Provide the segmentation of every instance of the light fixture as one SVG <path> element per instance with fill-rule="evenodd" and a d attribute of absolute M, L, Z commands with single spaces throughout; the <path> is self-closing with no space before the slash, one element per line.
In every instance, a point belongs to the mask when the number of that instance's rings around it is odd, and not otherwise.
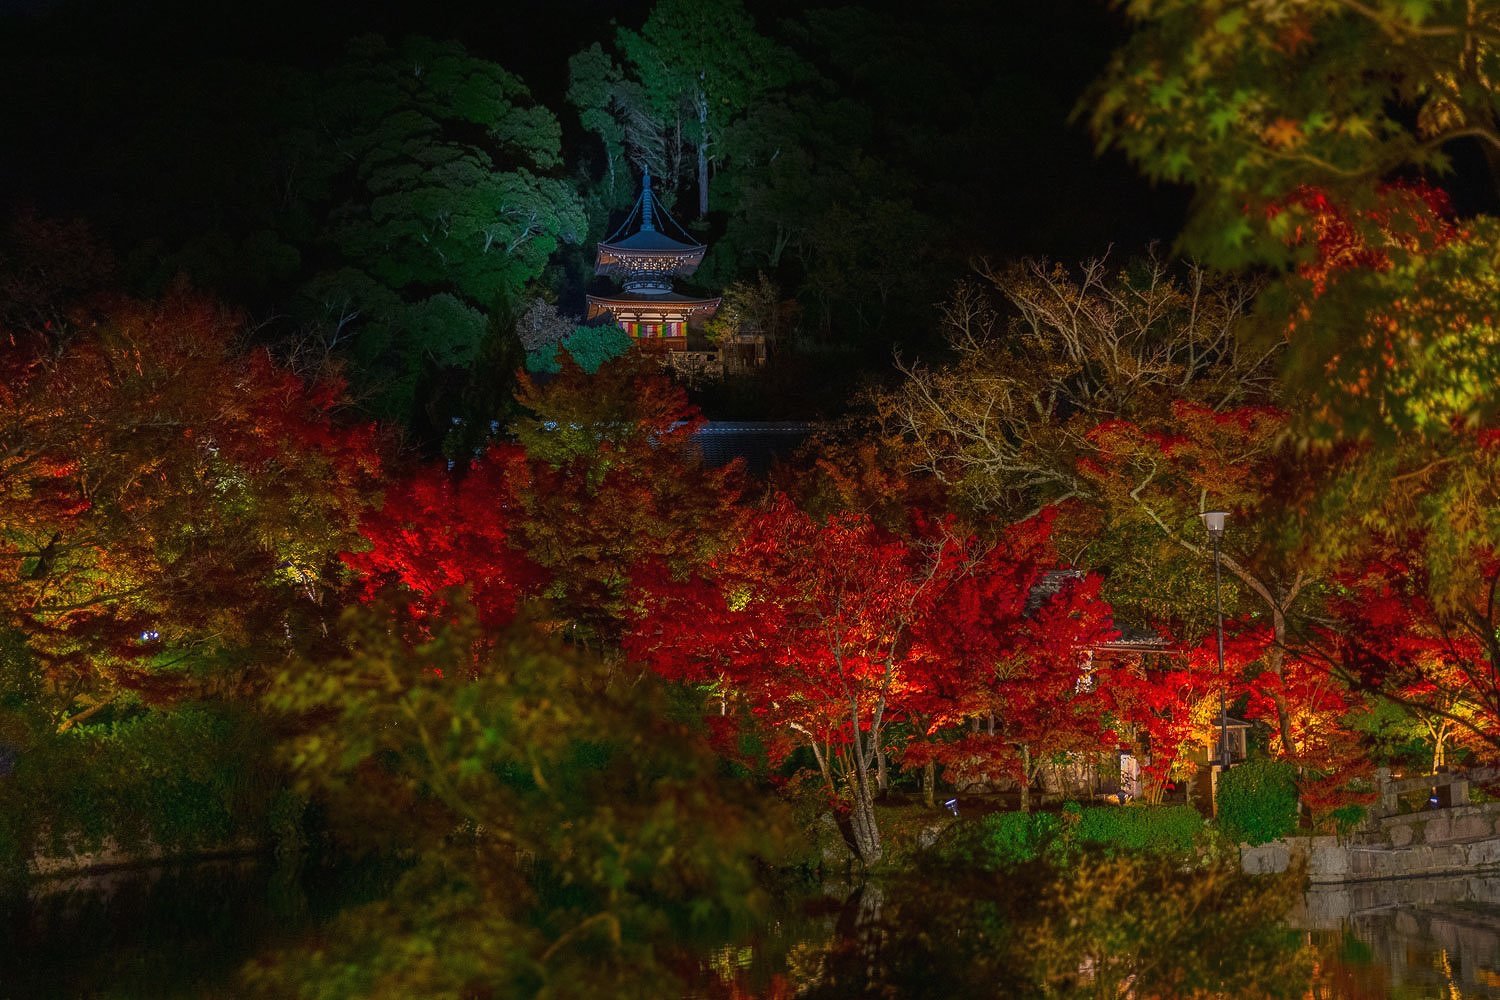
<path fill-rule="evenodd" d="M 1212 543 L 1217 627 L 1216 631 L 1220 694 L 1220 768 L 1226 773 L 1231 763 L 1230 747 L 1228 743 L 1226 679 L 1224 661 L 1224 639 L 1222 597 L 1222 583 L 1220 565 L 1220 544 L 1223 537 L 1228 512 L 1220 510 L 1202 511 L 1199 516 L 1203 522 Z"/>

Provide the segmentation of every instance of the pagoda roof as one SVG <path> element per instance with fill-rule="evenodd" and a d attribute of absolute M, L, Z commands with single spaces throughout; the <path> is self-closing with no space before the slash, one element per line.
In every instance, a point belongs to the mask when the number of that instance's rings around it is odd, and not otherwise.
<path fill-rule="evenodd" d="M 657 230 L 642 229 L 626 238 L 599 243 L 598 247 L 600 251 L 610 251 L 620 254 L 668 254 L 677 255 L 697 252 L 700 255 L 706 248 L 702 243 L 685 243 L 672 238 Z"/>
<path fill-rule="evenodd" d="M 627 290 L 618 293 L 598 295 L 591 294 L 587 296 L 590 301 L 604 303 L 613 302 L 635 304 L 670 304 L 681 305 L 690 304 L 707 305 L 711 304 L 716 305 L 721 301 L 719 297 L 700 297 L 684 295 L 676 292 L 667 292 L 654 294 L 635 292 Z"/>
<path fill-rule="evenodd" d="M 641 192 L 630 212 L 615 233 L 598 244 L 598 269 L 602 273 L 618 265 L 619 258 L 679 258 L 682 263 L 695 265 L 702 257 L 707 247 L 695 239 L 656 202 L 651 185 L 651 175 L 648 167 L 643 171 Z M 669 235 L 667 230 L 675 231 L 681 238 Z"/>

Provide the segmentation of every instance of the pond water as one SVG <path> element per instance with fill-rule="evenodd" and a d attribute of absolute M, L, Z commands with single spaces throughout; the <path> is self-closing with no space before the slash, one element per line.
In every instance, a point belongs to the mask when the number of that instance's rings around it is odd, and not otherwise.
<path fill-rule="evenodd" d="M 155 998 L 236 996 L 236 972 L 245 959 L 305 934 L 340 907 L 377 894 L 389 876 L 378 871 L 350 870 L 297 874 L 256 862 L 220 862 L 119 873 L 53 884 L 6 910 L 0 954 L 0 1000 L 39 998 Z M 1378 998 L 1500 998 L 1500 875 L 1408 880 L 1309 891 L 1287 921 L 1288 935 L 1312 955 L 1306 978 L 1286 995 L 1321 1000 L 1374 1000 Z M 878 910 L 880 894 L 829 887 L 788 897 L 752 943 L 715 949 L 701 957 L 701 981 L 689 997 L 793 997 L 799 986 L 819 980 L 818 962 L 826 962 L 830 944 L 870 934 L 872 906 Z M 843 991 L 824 977 L 816 996 L 860 996 L 863 990 Z M 888 995 L 922 995 L 909 989 Z"/>

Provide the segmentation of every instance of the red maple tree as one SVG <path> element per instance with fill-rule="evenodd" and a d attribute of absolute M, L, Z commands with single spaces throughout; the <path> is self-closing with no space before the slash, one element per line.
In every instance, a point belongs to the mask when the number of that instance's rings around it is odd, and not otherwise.
<path fill-rule="evenodd" d="M 902 537 L 857 513 L 813 518 L 783 496 L 753 514 L 731 547 L 700 573 L 677 577 L 659 564 L 640 576 L 643 603 L 635 626 L 626 638 L 626 650 L 672 680 L 719 685 L 746 702 L 763 724 L 797 733 L 811 750 L 829 792 L 847 791 L 853 843 L 866 862 L 878 861 L 882 848 L 873 807 L 889 727 L 898 719 L 919 721 L 930 748 L 952 745 L 926 736 L 992 711 L 1004 720 L 995 753 L 1062 751 L 1086 730 L 1099 740 L 1098 716 L 1083 706 L 1089 695 L 1079 653 L 1090 641 L 1109 632 L 1107 610 L 1098 600 L 1095 580 L 1069 589 L 1033 608 L 1031 592 L 1044 567 L 1045 524 L 1029 525 L 997 544 L 984 544 L 949 520 L 917 522 L 911 534 Z"/>

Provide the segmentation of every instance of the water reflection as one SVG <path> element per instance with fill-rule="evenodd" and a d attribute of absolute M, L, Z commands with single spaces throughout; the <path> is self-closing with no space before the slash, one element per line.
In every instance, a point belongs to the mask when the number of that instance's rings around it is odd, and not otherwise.
<path fill-rule="evenodd" d="M 1320 979 L 1308 995 L 1319 1000 L 1379 998 L 1500 998 L 1500 872 L 1460 878 L 1428 878 L 1361 883 L 1345 887 L 1318 887 L 1308 892 L 1290 922 L 1309 931 L 1309 937 L 1324 958 L 1320 966 Z"/>
<path fill-rule="evenodd" d="M 1207 910 L 1185 913 L 1192 926 L 1159 929 L 1158 941 L 1140 943 L 1128 920 L 1098 921 L 1099 914 L 1120 902 L 1101 892 L 1098 907 L 1075 907 L 1076 925 L 1004 928 L 999 914 L 1024 908 L 1025 902 L 973 909 L 904 899 L 908 886 L 824 886 L 825 893 L 786 897 L 787 907 L 752 945 L 723 950 L 704 966 L 705 980 L 692 998 L 753 997 L 777 1000 L 792 998 L 965 996 L 1148 997 L 1285 997 L 1294 1000 L 1464 1000 L 1500 997 L 1500 873 L 1462 878 L 1419 879 L 1316 888 L 1298 896 L 1289 917 L 1247 933 L 1244 896 L 1227 898 L 1241 913 Z M 1069 952 L 1073 975 L 1045 952 Z M 1005 891 L 1000 885 L 984 885 L 973 896 Z M 1055 918 L 1043 909 L 1034 913 L 1042 922 Z M 1042 938 L 1058 937 L 1050 950 Z M 1037 887 L 1014 886 L 1034 895 Z"/>
<path fill-rule="evenodd" d="M 1265 920 L 1262 912 L 1279 898 L 1264 882 L 1241 884 L 1173 870 L 1103 868 L 1060 886 L 1033 874 L 970 873 L 960 882 L 943 882 L 933 873 L 882 882 L 787 886 L 776 909 L 752 938 L 699 952 L 695 998 L 803 998 L 963 996 L 1150 997 L 1285 997 L 1310 1000 L 1500 999 L 1500 872 L 1470 877 L 1378 882 L 1292 893 L 1288 918 Z M 390 873 L 302 874 L 295 879 L 266 865 L 218 865 L 139 871 L 51 886 L 6 913 L 0 949 L 0 997 L 209 997 L 238 995 L 236 973 L 246 959 L 313 929 L 341 905 L 380 894 Z"/>

